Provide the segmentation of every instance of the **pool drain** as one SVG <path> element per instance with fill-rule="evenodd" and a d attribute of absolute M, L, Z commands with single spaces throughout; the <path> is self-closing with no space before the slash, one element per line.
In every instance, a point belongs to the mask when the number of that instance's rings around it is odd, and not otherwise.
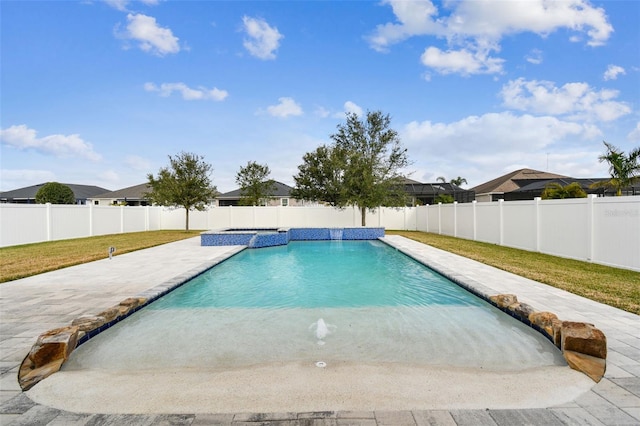
<path fill-rule="evenodd" d="M 320 368 L 325 368 L 327 364 L 325 363 L 327 362 L 321 361 L 317 361 L 315 365 Z"/>

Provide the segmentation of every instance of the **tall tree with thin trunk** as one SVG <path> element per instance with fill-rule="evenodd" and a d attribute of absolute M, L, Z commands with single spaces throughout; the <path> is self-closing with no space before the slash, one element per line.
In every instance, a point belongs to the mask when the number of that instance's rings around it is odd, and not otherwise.
<path fill-rule="evenodd" d="M 607 181 L 595 183 L 592 188 L 605 187 L 615 189 L 617 197 L 622 195 L 622 189 L 631 186 L 640 179 L 640 147 L 633 149 L 628 155 L 618 148 L 606 142 L 603 142 L 607 150 L 605 154 L 598 156 L 599 162 L 607 162 L 609 165 L 609 171 L 611 178 Z"/>
<path fill-rule="evenodd" d="M 407 150 L 402 146 L 397 132 L 390 128 L 391 117 L 379 111 L 369 112 L 362 120 L 356 113 L 347 113 L 346 123 L 338 125 L 337 132 L 329 136 L 335 142 L 329 147 L 320 147 L 313 153 L 305 155 L 304 162 L 299 168 L 299 173 L 294 178 L 296 185 L 292 195 L 306 200 L 325 201 L 337 207 L 356 206 L 360 209 L 362 226 L 366 226 L 366 211 L 381 206 L 403 206 L 406 202 L 406 195 L 403 189 L 404 177 L 400 171 L 408 165 Z"/>
<path fill-rule="evenodd" d="M 240 187 L 240 192 L 242 196 L 239 204 L 253 206 L 258 206 L 262 202 L 271 198 L 276 188 L 274 180 L 268 178 L 270 174 L 270 170 L 268 166 L 259 164 L 253 161 L 249 161 L 246 167 L 241 167 L 236 176 L 236 182 Z"/>
<path fill-rule="evenodd" d="M 204 211 L 207 205 L 213 202 L 217 194 L 216 188 L 211 181 L 212 166 L 204 161 L 204 157 L 191 153 L 181 152 L 174 157 L 169 156 L 169 166 L 160 169 L 157 178 L 148 173 L 148 183 L 151 190 L 143 195 L 155 204 L 174 207 L 183 207 L 186 212 L 185 230 L 189 230 L 189 212 L 193 210 Z"/>

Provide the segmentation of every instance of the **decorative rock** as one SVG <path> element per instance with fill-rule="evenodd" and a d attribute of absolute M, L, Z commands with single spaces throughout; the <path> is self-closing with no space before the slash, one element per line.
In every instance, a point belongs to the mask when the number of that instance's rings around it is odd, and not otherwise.
<path fill-rule="evenodd" d="M 535 310 L 531 305 L 524 303 L 517 302 L 508 306 L 507 309 L 511 311 L 522 320 L 526 323 L 529 319 L 529 317 Z"/>
<path fill-rule="evenodd" d="M 79 331 L 84 332 L 93 330 L 99 328 L 107 322 L 104 317 L 91 315 L 84 315 L 77 318 L 72 321 L 72 325 L 78 327 Z"/>
<path fill-rule="evenodd" d="M 498 295 L 490 296 L 490 300 L 491 300 L 500 308 L 505 308 L 518 302 L 517 297 L 516 295 L 512 294 L 500 294 Z"/>
<path fill-rule="evenodd" d="M 130 309 L 134 309 L 144 304 L 147 300 L 146 298 L 138 297 L 132 297 L 124 300 L 119 303 L 119 306 L 124 306 L 129 308 Z"/>
<path fill-rule="evenodd" d="M 62 359 L 48 364 L 39 368 L 31 368 L 27 363 L 27 359 L 26 357 L 19 370 L 19 375 L 18 379 L 20 387 L 23 391 L 27 391 L 40 381 L 60 370 L 61 367 L 64 362 Z"/>
<path fill-rule="evenodd" d="M 40 367 L 51 362 L 53 360 L 61 359 L 66 360 L 76 346 L 77 342 L 78 327 L 72 326 L 68 326 L 47 331 L 39 336 L 35 344 L 32 348 L 28 356 L 33 363 L 35 367 Z"/>
<path fill-rule="evenodd" d="M 108 323 L 114 320 L 120 316 L 120 314 L 119 305 L 112 307 L 105 310 L 98 314 L 97 316 L 102 317 L 104 318 L 106 323 Z"/>
<path fill-rule="evenodd" d="M 599 358 L 606 359 L 607 353 L 606 337 L 602 332 L 591 324 L 576 322 L 565 321 L 562 325 L 562 341 L 561 348 L 563 352 L 568 351 L 572 351 Z"/>
<path fill-rule="evenodd" d="M 555 346 L 561 349 L 561 344 L 562 344 L 561 340 L 562 336 L 562 327 L 563 321 L 559 319 L 552 319 L 551 323 L 552 323 L 553 338 L 553 342 Z"/>
<path fill-rule="evenodd" d="M 534 312 L 529 315 L 529 321 L 534 325 L 545 331 L 550 337 L 554 337 L 552 322 L 554 319 L 558 319 L 554 313 L 548 312 Z"/>
<path fill-rule="evenodd" d="M 606 369 L 606 362 L 604 359 L 568 350 L 563 352 L 564 357 L 570 367 L 585 374 L 597 383 L 601 380 L 605 373 Z"/>
<path fill-rule="evenodd" d="M 27 390 L 38 382 L 59 370 L 61 366 L 66 360 L 77 345 L 79 331 L 77 326 L 69 326 L 61 328 L 54 329 L 40 335 L 28 354 L 23 361 L 18 372 L 18 380 L 20 385 L 23 390 Z"/>

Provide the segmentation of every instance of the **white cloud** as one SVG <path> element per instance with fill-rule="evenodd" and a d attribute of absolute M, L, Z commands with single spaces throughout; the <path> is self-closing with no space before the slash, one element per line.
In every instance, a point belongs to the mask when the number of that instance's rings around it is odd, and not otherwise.
<path fill-rule="evenodd" d="M 36 130 L 28 128 L 26 125 L 15 125 L 5 129 L 0 130 L 0 139 L 5 145 L 22 150 L 27 150 L 31 149 L 44 154 L 49 154 L 59 157 L 79 157 L 94 161 L 100 160 L 101 156 L 94 151 L 92 145 L 81 138 L 78 134 L 66 135 L 62 135 L 56 134 L 38 138 Z"/>
<path fill-rule="evenodd" d="M 280 33 L 276 27 L 271 27 L 265 20 L 243 16 L 243 29 L 249 37 L 244 40 L 243 45 L 253 56 L 265 60 L 275 59 L 276 56 L 274 52 L 278 49 L 281 39 L 285 37 Z"/>
<path fill-rule="evenodd" d="M 112 170 L 108 170 L 99 174 L 100 181 L 109 182 L 107 183 L 115 184 L 119 182 L 120 181 L 120 177 L 118 173 L 116 171 Z"/>
<path fill-rule="evenodd" d="M 605 72 L 603 77 L 605 81 L 612 80 L 616 80 L 618 76 L 619 75 L 623 75 L 626 73 L 624 68 L 616 65 L 609 65 L 606 71 Z"/>
<path fill-rule="evenodd" d="M 502 66 L 504 59 L 488 57 L 488 52 L 471 52 L 465 49 L 454 51 L 451 50 L 444 52 L 435 47 L 428 47 L 421 57 L 421 62 L 428 67 L 433 68 L 442 74 L 457 73 L 464 75 L 475 74 L 490 74 L 502 72 Z"/>
<path fill-rule="evenodd" d="M 104 0 L 106 4 L 120 11 L 128 11 L 128 4 L 132 2 L 129 0 Z M 150 6 L 154 6 L 159 4 L 159 0 L 140 0 L 140 2 L 146 5 Z"/>
<path fill-rule="evenodd" d="M 413 36 L 424 35 L 445 35 L 445 25 L 437 20 L 438 9 L 433 4 L 430 0 L 420 2 L 416 1 L 395 1 L 387 0 L 382 3 L 390 4 L 398 21 L 397 23 L 389 23 L 382 25 L 378 25 L 375 32 L 368 39 L 372 48 L 379 51 L 383 52 L 387 51 L 389 46 L 396 43 Z"/>
<path fill-rule="evenodd" d="M 547 156 L 549 152 L 549 171 L 574 176 L 592 177 L 598 175 L 599 165 L 597 161 L 602 133 L 597 127 L 562 120 L 548 116 L 517 115 L 510 112 L 502 112 L 467 117 L 451 123 L 424 121 L 412 121 L 400 129 L 400 136 L 411 157 L 417 160 L 415 164 L 420 176 L 433 180 L 438 176 L 452 177 L 461 176 L 466 178 L 470 186 L 474 186 L 511 171 L 526 167 L 546 171 Z"/>
<path fill-rule="evenodd" d="M 322 118 L 326 118 L 330 116 L 331 112 L 325 108 L 321 106 L 319 106 L 315 109 L 314 114 L 317 116 Z"/>
<path fill-rule="evenodd" d="M 538 81 L 534 80 L 528 81 L 521 78 L 509 82 L 503 86 L 500 94 L 506 107 L 513 109 L 536 113 L 558 115 L 568 115 L 568 118 L 602 121 L 612 121 L 631 112 L 631 108 L 626 103 L 613 101 L 619 95 L 618 91 L 604 89 L 597 92 L 586 83 L 568 83 L 559 88 L 549 81 Z"/>
<path fill-rule="evenodd" d="M 640 141 L 640 123 L 639 121 L 636 125 L 636 127 L 627 135 L 627 139 L 631 141 Z"/>
<path fill-rule="evenodd" d="M 159 92 L 160 96 L 169 97 L 174 92 L 179 92 L 184 100 L 207 100 L 222 101 L 228 96 L 228 92 L 217 88 L 209 89 L 200 86 L 195 89 L 189 87 L 185 84 L 181 82 L 175 83 L 163 83 L 159 86 L 148 81 L 144 86 L 144 90 L 151 92 Z"/>
<path fill-rule="evenodd" d="M 163 56 L 170 53 L 176 53 L 180 51 L 179 38 L 174 36 L 172 32 L 169 28 L 164 28 L 158 25 L 155 18 L 141 14 L 133 14 L 129 13 L 127 17 L 128 22 L 125 33 L 119 35 L 123 38 L 137 41 L 141 50 L 160 56 Z"/>
<path fill-rule="evenodd" d="M 532 32 L 539 35 L 544 36 L 560 29 L 567 29 L 582 33 L 586 33 L 589 37 L 587 44 L 594 46 L 603 44 L 609 37 L 613 30 L 607 19 L 605 12 L 602 8 L 594 8 L 587 0 L 550 1 L 546 0 L 508 1 L 499 3 L 499 7 L 492 1 L 465 0 L 457 3 L 454 11 L 447 20 L 447 28 L 450 35 L 484 38 L 498 40 L 505 35 L 526 32 Z"/>
<path fill-rule="evenodd" d="M 296 103 L 294 99 L 289 97 L 282 97 L 278 99 L 280 104 L 269 106 L 267 108 L 267 112 L 271 115 L 276 117 L 285 118 L 289 116 L 299 116 L 303 114 L 303 111 L 300 105 Z"/>
<path fill-rule="evenodd" d="M 433 36 L 446 39 L 448 46 L 447 51 L 434 46 L 428 47 L 422 56 L 423 64 L 444 73 L 459 72 L 464 74 L 485 73 L 501 73 L 503 59 L 490 57 L 490 53 L 500 51 L 499 41 L 506 35 L 531 32 L 544 37 L 551 33 L 561 29 L 568 29 L 588 36 L 587 44 L 597 46 L 605 43 L 613 30 L 603 9 L 593 7 L 585 0 L 550 1 L 546 0 L 505 1 L 498 4 L 494 1 L 464 0 L 443 3 L 443 9 L 448 15 L 437 9 L 430 0 L 419 2 L 411 2 L 403 0 L 387 0 L 382 3 L 390 4 L 398 22 L 377 26 L 375 31 L 368 38 L 371 48 L 380 51 L 387 51 L 389 46 L 414 36 Z M 527 60 L 535 64 L 542 59 L 534 52 Z"/>
<path fill-rule="evenodd" d="M 539 117 L 526 114 L 519 116 L 506 111 L 501 113 L 490 113 L 479 116 L 470 116 L 454 123 L 434 123 L 430 121 L 418 122 L 414 121 L 406 125 L 403 134 L 403 141 L 409 145 L 416 147 L 423 147 L 427 153 L 430 149 L 435 149 L 434 155 L 443 156 L 442 150 L 446 153 L 455 153 L 464 152 L 464 155 L 498 153 L 502 156 L 510 152 L 517 152 L 543 149 L 554 142 L 563 141 L 565 137 L 583 138 L 593 136 L 593 128 L 547 116 Z"/>
<path fill-rule="evenodd" d="M 346 103 L 345 101 L 344 107 L 345 113 L 353 113 L 357 115 L 358 116 L 362 116 L 363 114 L 363 109 L 358 105 L 351 101 L 347 101 Z"/>
<path fill-rule="evenodd" d="M 537 65 L 541 64 L 543 62 L 543 58 L 542 51 L 538 49 L 532 49 L 526 57 L 525 55 L 525 60 L 530 63 Z"/>
<path fill-rule="evenodd" d="M 133 155 L 126 155 L 124 161 L 125 165 L 134 170 L 148 172 L 151 167 L 151 161 L 145 158 Z"/>
<path fill-rule="evenodd" d="M 359 117 L 363 116 L 364 111 L 363 111 L 362 107 L 351 101 L 346 101 L 343 106 L 343 110 L 336 112 L 331 115 L 334 118 L 341 119 L 345 119 L 345 115 L 349 113 L 355 114 Z"/>
<path fill-rule="evenodd" d="M 56 175 L 52 172 L 48 170 L 15 169 L 14 170 L 8 169 L 2 169 L 0 172 L 0 182 L 1 186 L 0 191 L 12 190 L 32 185 L 36 183 L 42 183 L 56 181 Z"/>

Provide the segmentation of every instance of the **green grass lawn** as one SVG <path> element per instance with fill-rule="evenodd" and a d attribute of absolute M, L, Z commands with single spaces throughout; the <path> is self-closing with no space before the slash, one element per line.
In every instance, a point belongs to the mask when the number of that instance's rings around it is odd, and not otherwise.
<path fill-rule="evenodd" d="M 640 315 L 640 272 L 633 271 L 573 260 L 485 243 L 428 233 L 412 231 L 386 231 L 390 235 L 400 235 L 498 268 L 603 303 Z"/>
<path fill-rule="evenodd" d="M 155 231 L 128 233 L 46 242 L 0 248 L 0 283 L 13 280 L 96 260 L 108 258 L 108 247 L 116 247 L 116 256 L 126 253 L 196 236 L 202 231 L 178 231 Z"/>
<path fill-rule="evenodd" d="M 615 268 L 489 244 L 428 233 L 409 231 L 386 231 L 390 235 L 400 235 L 522 276 L 640 315 L 640 272 Z M 77 239 L 48 242 L 0 248 L 0 282 L 4 282 L 91 261 L 108 257 L 108 247 L 112 246 L 117 248 L 117 255 L 199 235 L 200 231 L 150 231 L 145 232 L 118 234 Z"/>

